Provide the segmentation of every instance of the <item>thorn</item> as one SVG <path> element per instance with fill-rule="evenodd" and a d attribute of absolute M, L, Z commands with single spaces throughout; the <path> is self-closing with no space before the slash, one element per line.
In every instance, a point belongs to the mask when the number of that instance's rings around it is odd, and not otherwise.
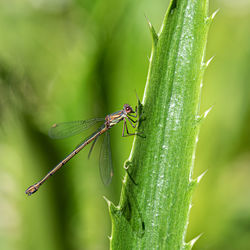
<path fill-rule="evenodd" d="M 199 183 L 203 177 L 207 172 L 209 170 L 205 170 L 201 175 L 196 178 L 197 183 Z"/>
<path fill-rule="evenodd" d="M 208 114 L 212 109 L 214 105 L 212 106 L 206 111 L 201 115 L 198 115 L 196 118 L 197 125 L 198 124 L 202 124 L 200 123 L 204 121 L 203 120 L 207 117 Z"/>
<path fill-rule="evenodd" d="M 190 182 L 189 187 L 192 191 L 195 187 L 196 189 L 196 187 L 200 182 L 203 177 L 207 172 L 209 170 L 204 171 L 200 176 L 199 175 L 196 179 L 192 179 L 191 175 L 190 177 L 189 180 Z"/>
<path fill-rule="evenodd" d="M 146 15 L 144 15 L 148 23 L 148 25 L 150 30 L 153 43 L 153 48 L 157 46 L 158 40 L 158 36 L 153 26 L 149 20 Z"/>
<path fill-rule="evenodd" d="M 203 234 L 202 232 L 201 234 L 200 234 L 189 242 L 189 244 L 191 247 L 192 249 L 193 246 Z"/>
<path fill-rule="evenodd" d="M 212 109 L 214 105 L 212 106 L 206 111 L 205 112 L 203 115 L 203 118 L 206 118 L 208 114 Z"/>
<path fill-rule="evenodd" d="M 221 9 L 218 8 L 215 12 L 214 11 L 212 15 L 211 16 L 212 21 L 213 20 L 219 11 Z"/>
<path fill-rule="evenodd" d="M 151 23 L 147 17 L 145 13 L 144 15 L 151 30 L 152 27 L 152 24 Z"/>
<path fill-rule="evenodd" d="M 103 198 L 107 203 L 108 207 L 112 206 L 111 205 L 111 201 L 109 201 L 104 195 Z"/>
<path fill-rule="evenodd" d="M 206 18 L 207 24 L 210 26 L 213 20 L 219 11 L 221 9 L 217 9 L 214 13 L 213 11 L 213 14 L 210 16 Z"/>
<path fill-rule="evenodd" d="M 116 206 L 104 196 L 103 197 L 104 199 L 107 203 L 110 215 L 111 215 L 111 217 L 117 213 L 117 211 L 121 210 L 120 209 L 120 206 L 118 206 L 120 205 Z"/>
<path fill-rule="evenodd" d="M 206 67 L 208 67 L 210 63 L 214 58 L 216 56 L 212 56 L 206 63 L 206 65 L 205 63 Z"/>
<path fill-rule="evenodd" d="M 141 102 L 135 89 L 136 99 L 137 97 L 138 108 L 139 110 L 139 106 L 141 105 Z"/>

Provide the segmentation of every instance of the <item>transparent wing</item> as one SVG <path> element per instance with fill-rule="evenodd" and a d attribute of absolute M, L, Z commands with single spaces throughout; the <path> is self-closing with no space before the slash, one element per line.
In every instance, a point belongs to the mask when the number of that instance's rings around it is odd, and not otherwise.
<path fill-rule="evenodd" d="M 80 133 L 86 130 L 100 122 L 106 120 L 103 118 L 93 118 L 95 119 L 83 120 L 76 121 L 70 122 L 65 122 L 52 125 L 52 126 L 49 131 L 49 136 L 54 139 L 60 139 L 69 137 Z"/>
<path fill-rule="evenodd" d="M 104 136 L 104 139 L 102 144 L 101 149 L 99 161 L 99 168 L 102 181 L 104 184 L 105 185 L 109 185 L 113 176 L 113 170 L 111 153 L 110 142 L 110 135 L 108 130 Z"/>
<path fill-rule="evenodd" d="M 88 156 L 88 160 L 90 158 L 92 151 L 99 136 L 97 136 L 94 140 L 89 151 Z"/>
<path fill-rule="evenodd" d="M 83 139 L 85 140 L 80 140 L 82 141 L 78 144 L 77 145 L 75 148 L 75 149 L 82 145 L 84 143 L 92 137 L 94 136 L 102 130 L 105 126 L 105 124 L 104 124 L 100 127 L 93 133 L 89 136 L 85 138 Z M 97 139 L 98 139 L 99 135 L 94 139 L 94 140 L 91 146 L 91 147 L 90 151 L 92 151 Z M 89 152 L 89 157 L 91 153 L 91 152 Z"/>

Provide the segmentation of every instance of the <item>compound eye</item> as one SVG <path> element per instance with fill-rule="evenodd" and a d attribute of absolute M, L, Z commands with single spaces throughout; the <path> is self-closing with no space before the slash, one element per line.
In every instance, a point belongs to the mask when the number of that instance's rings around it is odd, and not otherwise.
<path fill-rule="evenodd" d="M 131 108 L 130 107 L 126 107 L 126 111 L 129 112 L 131 111 Z"/>

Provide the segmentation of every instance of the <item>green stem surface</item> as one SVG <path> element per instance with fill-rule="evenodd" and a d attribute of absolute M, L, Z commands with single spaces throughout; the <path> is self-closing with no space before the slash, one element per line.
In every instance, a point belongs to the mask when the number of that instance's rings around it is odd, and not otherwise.
<path fill-rule="evenodd" d="M 141 110 L 141 118 L 138 131 L 143 135 L 136 136 L 129 160 L 125 164 L 135 183 L 126 175 L 123 186 L 119 205 L 115 206 L 108 201 L 112 222 L 111 249 L 167 249 L 171 250 L 180 249 L 190 249 L 195 240 L 185 244 L 185 238 L 188 222 L 188 217 L 191 205 L 191 199 L 194 188 L 199 180 L 192 180 L 194 158 L 200 123 L 202 116 L 198 116 L 202 78 L 205 68 L 204 57 L 205 47 L 207 40 L 207 34 L 212 17 L 207 17 L 208 7 L 208 0 L 172 0 L 167 11 L 159 35 L 149 22 L 153 43 L 148 75 Z"/>

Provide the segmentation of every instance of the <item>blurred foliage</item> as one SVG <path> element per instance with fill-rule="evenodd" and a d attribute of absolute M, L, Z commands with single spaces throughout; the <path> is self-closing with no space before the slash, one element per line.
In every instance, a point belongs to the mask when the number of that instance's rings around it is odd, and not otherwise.
<path fill-rule="evenodd" d="M 98 146 L 91 159 L 87 161 L 87 150 L 78 155 L 34 195 L 28 198 L 24 192 L 27 187 L 37 181 L 79 143 L 81 137 L 56 141 L 49 139 L 47 133 L 49 126 L 55 122 L 68 121 L 102 116 L 120 109 L 124 103 L 136 104 L 135 89 L 142 98 L 146 77 L 151 45 L 145 14 L 158 30 L 169 1 L 158 0 L 157 6 L 153 1 L 136 1 L 44 0 L 1 0 L 0 5 L 0 153 L 1 160 L 0 173 L 0 249 L 108 249 L 109 244 L 107 236 L 110 235 L 110 222 L 107 206 L 102 198 L 103 194 L 116 203 L 118 199 L 124 171 L 122 167 L 131 147 L 132 138 L 121 138 L 121 127 L 112 129 L 112 149 L 115 171 L 114 180 L 109 188 L 103 186 L 98 174 Z M 214 104 L 214 108 L 202 126 L 196 156 L 195 177 L 208 169 L 207 173 L 195 193 L 188 232 L 188 240 L 200 233 L 204 233 L 194 249 L 250 249 L 250 198 L 249 194 L 250 158 L 250 87 L 249 83 L 250 41 L 249 25 L 250 19 L 250 2 L 242 0 L 238 1 L 215 0 L 210 2 L 210 13 L 221 8 L 210 30 L 207 52 L 207 60 L 215 54 L 215 58 L 205 74 L 201 105 L 202 112 Z"/>

